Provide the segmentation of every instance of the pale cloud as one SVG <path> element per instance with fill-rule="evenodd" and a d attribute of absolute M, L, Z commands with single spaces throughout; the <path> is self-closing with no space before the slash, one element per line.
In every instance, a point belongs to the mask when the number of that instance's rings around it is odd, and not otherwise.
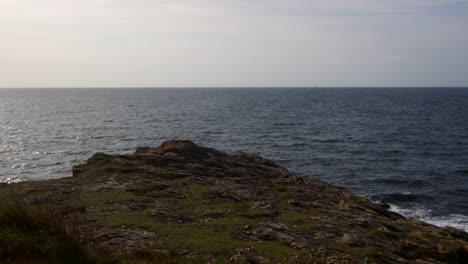
<path fill-rule="evenodd" d="M 468 66 L 468 56 L 465 48 L 468 44 L 468 0 L 319 0 L 315 1 L 297 0 L 280 1 L 276 0 L 87 0 L 0 0 L 0 87 L 27 86 L 263 86 L 291 86 L 458 85 L 468 85 L 468 77 L 464 73 Z M 454 8 L 461 15 L 457 16 L 451 13 Z"/>

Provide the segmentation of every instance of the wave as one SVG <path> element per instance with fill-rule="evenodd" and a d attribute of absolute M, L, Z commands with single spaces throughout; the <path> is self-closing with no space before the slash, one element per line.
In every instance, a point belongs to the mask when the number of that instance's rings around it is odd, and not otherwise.
<path fill-rule="evenodd" d="M 7 178 L 0 177 L 0 184 L 8 184 L 17 183 L 30 180 L 31 179 L 26 177 L 20 176 L 16 176 L 14 177 L 5 177 Z"/>
<path fill-rule="evenodd" d="M 468 196 L 468 188 L 460 188 L 449 192 L 449 193 L 457 195 L 466 196 Z"/>
<path fill-rule="evenodd" d="M 405 186 L 411 188 L 419 188 L 429 186 L 432 184 L 429 181 L 416 179 L 416 180 L 409 179 L 389 178 L 385 178 L 383 179 L 375 179 L 370 181 L 370 182 L 378 184 L 382 184 L 396 186 Z"/>
<path fill-rule="evenodd" d="M 454 172 L 455 174 L 468 175 L 468 169 L 462 169 L 458 170 L 455 170 Z"/>
<path fill-rule="evenodd" d="M 293 147 L 291 148 L 304 147 L 308 145 L 305 143 L 301 143 L 297 142 L 295 143 L 291 143 L 275 144 L 271 145 L 275 148 L 289 148 Z"/>
<path fill-rule="evenodd" d="M 392 185 L 405 185 L 409 183 L 411 181 L 407 179 L 402 179 L 386 178 L 380 179 L 380 178 L 378 179 L 374 179 L 369 182 L 376 183 L 380 183 Z"/>
<path fill-rule="evenodd" d="M 407 186 L 411 188 L 417 188 L 429 186 L 432 184 L 428 181 L 424 180 L 413 180 L 409 182 Z"/>
<path fill-rule="evenodd" d="M 388 157 L 403 156 L 407 154 L 407 152 L 402 150 L 386 150 L 388 151 L 383 151 L 379 153 L 382 157 Z"/>
<path fill-rule="evenodd" d="M 380 200 L 385 203 L 392 204 L 399 203 L 397 204 L 404 203 L 421 203 L 434 201 L 434 198 L 426 195 L 418 194 L 414 194 L 407 192 L 409 193 L 393 193 L 380 195 L 373 197 L 379 200 Z"/>
<path fill-rule="evenodd" d="M 415 218 L 433 225 L 441 227 L 451 227 L 462 230 L 468 233 L 468 215 L 454 214 L 436 216 L 432 215 L 432 211 L 423 207 L 409 208 L 403 208 L 393 204 L 389 204 L 390 207 L 389 210 L 400 214 L 406 217 Z"/>
<path fill-rule="evenodd" d="M 318 138 L 314 139 L 307 140 L 307 142 L 316 143 L 345 143 L 346 141 L 345 139 L 331 138 L 323 138 L 317 139 Z"/>

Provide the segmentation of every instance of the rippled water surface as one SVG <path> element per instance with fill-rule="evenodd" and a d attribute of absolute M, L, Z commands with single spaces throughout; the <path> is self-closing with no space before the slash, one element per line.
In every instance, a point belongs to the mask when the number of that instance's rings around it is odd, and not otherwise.
<path fill-rule="evenodd" d="M 415 216 L 438 225 L 452 225 L 468 231 L 468 89 L 355 89 L 45 89 L 0 89 L 0 182 L 9 182 L 70 176 L 72 166 L 82 162 L 95 152 L 130 153 L 140 146 L 156 146 L 168 139 L 182 138 L 229 152 L 242 151 L 256 152 L 298 173 L 309 175 L 391 204 L 393 209 L 407 215 Z"/>

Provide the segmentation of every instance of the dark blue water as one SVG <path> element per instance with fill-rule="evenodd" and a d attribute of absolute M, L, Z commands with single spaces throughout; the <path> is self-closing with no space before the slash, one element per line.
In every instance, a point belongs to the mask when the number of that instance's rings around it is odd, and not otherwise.
<path fill-rule="evenodd" d="M 80 89 L 67 90 L 53 89 L 26 90 L 0 89 L 0 181 L 9 182 L 69 176 L 73 165 L 83 162 L 95 152 L 131 153 L 139 146 L 155 146 L 168 139 L 182 138 L 229 152 L 238 151 L 256 152 L 298 173 L 312 176 L 349 189 L 362 195 L 389 203 L 394 210 L 440 225 L 449 225 L 468 230 L 468 89 L 347 89 Z"/>

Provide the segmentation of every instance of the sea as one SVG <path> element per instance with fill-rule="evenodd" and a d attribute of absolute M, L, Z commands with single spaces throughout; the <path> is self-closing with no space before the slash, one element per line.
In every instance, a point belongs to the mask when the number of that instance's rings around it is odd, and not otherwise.
<path fill-rule="evenodd" d="M 393 211 L 440 226 L 451 226 L 468 232 L 468 89 L 460 88 L 231 88 L 154 89 L 123 88 L 119 89 L 0 89 L 0 182 L 5 183 L 66 177 L 71 176 L 72 167 L 85 161 L 95 152 L 127 154 L 142 146 L 157 146 L 168 139 L 186 139 L 230 153 L 240 151 L 253 152 L 272 160 L 298 174 L 313 177 L 348 189 L 369 199 L 386 203 Z"/>

